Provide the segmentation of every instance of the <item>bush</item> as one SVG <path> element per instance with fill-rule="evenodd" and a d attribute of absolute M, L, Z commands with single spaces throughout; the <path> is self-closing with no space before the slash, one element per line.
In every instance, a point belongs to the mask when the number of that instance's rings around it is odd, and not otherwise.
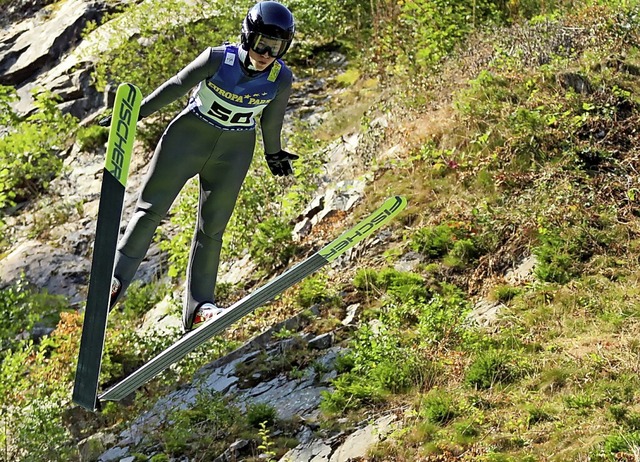
<path fill-rule="evenodd" d="M 307 278 L 300 283 L 299 290 L 296 298 L 301 307 L 308 308 L 316 304 L 324 302 L 329 300 L 333 297 L 330 290 L 327 285 L 327 279 L 325 275 L 321 274 L 313 276 Z"/>
<path fill-rule="evenodd" d="M 572 231 L 569 236 L 561 231 L 544 233 L 540 237 L 540 245 L 533 249 L 533 253 L 538 258 L 538 262 L 535 268 L 534 273 L 539 280 L 545 282 L 553 282 L 562 284 L 566 283 L 579 274 L 580 263 L 582 259 L 580 254 L 583 247 L 583 240 Z"/>
<path fill-rule="evenodd" d="M 420 406 L 419 414 L 428 419 L 429 422 L 441 425 L 446 424 L 458 415 L 458 411 L 455 402 L 451 395 L 444 391 L 439 389 L 435 389 L 428 393 L 422 402 Z"/>
<path fill-rule="evenodd" d="M 523 292 L 522 288 L 509 285 L 500 285 L 496 287 L 492 290 L 492 296 L 495 300 L 500 302 L 505 303 L 513 299 L 519 295 Z"/>
<path fill-rule="evenodd" d="M 14 338 L 21 332 L 30 332 L 38 323 L 53 326 L 58 322 L 60 312 L 67 307 L 67 301 L 65 297 L 52 295 L 45 291 L 41 292 L 23 279 L 12 285 L 0 290 L 0 338 L 4 344 Z"/>
<path fill-rule="evenodd" d="M 448 266 L 456 268 L 461 267 L 475 259 L 480 253 L 480 249 L 467 225 L 462 223 L 454 222 L 423 228 L 415 232 L 412 238 L 411 245 L 414 250 L 431 258 L 436 259 L 444 257 L 444 263 Z"/>
<path fill-rule="evenodd" d="M 142 317 L 155 306 L 162 301 L 166 294 L 170 293 L 170 288 L 165 285 L 160 283 L 144 284 L 139 281 L 134 281 L 126 293 L 122 303 L 122 308 L 119 310 L 127 319 L 138 320 Z"/>
<path fill-rule="evenodd" d="M 6 127 L 6 133 L 0 139 L 0 210 L 21 201 L 30 200 L 47 189 L 51 180 L 56 177 L 62 168 L 62 160 L 59 154 L 70 145 L 72 136 L 77 127 L 77 120 L 70 115 L 64 114 L 56 107 L 57 97 L 46 91 L 35 96 L 36 111 L 22 120 L 15 114 L 3 117 L 3 121 L 12 123 Z M 0 107 L 8 105 L 7 101 L 11 101 L 14 93 L 0 89 Z"/>
<path fill-rule="evenodd" d="M 159 432 L 153 435 L 163 446 L 166 453 L 176 456 L 182 456 L 189 455 L 212 459 L 225 450 L 232 441 L 233 435 L 233 430 L 236 426 L 245 427 L 244 421 L 238 418 L 240 410 L 234 406 L 226 403 L 223 397 L 216 393 L 200 393 L 197 398 L 193 408 L 173 411 L 167 418 L 166 422 Z"/>
<path fill-rule="evenodd" d="M 449 346 L 454 346 L 462 340 L 467 328 L 465 321 L 467 315 L 471 310 L 471 304 L 460 290 L 454 286 L 443 284 L 442 293 L 434 295 L 432 299 L 422 305 L 422 308 L 418 316 L 418 332 L 422 345 L 438 345 L 442 348 Z"/>
<path fill-rule="evenodd" d="M 378 385 L 371 382 L 368 377 L 362 375 L 352 374 L 348 374 L 337 377 L 333 382 L 333 392 L 323 391 L 321 393 L 322 400 L 320 406 L 321 410 L 329 414 L 341 414 L 349 410 L 357 409 L 368 404 L 374 404 L 382 402 L 386 396 L 384 392 Z"/>
<path fill-rule="evenodd" d="M 292 226 L 281 217 L 276 216 L 270 217 L 258 224 L 249 245 L 249 252 L 253 260 L 259 268 L 268 273 L 276 269 L 286 266 L 291 258 L 295 255 L 297 248 L 292 238 Z"/>
<path fill-rule="evenodd" d="M 380 271 L 369 269 L 361 269 L 356 272 L 353 283 L 356 288 L 368 292 L 372 292 L 376 291 L 381 292 L 386 291 L 389 295 L 398 300 L 404 301 L 409 300 L 427 299 L 429 296 L 429 291 L 426 286 L 424 280 L 420 275 L 408 272 L 399 271 L 392 268 L 387 268 Z"/>
<path fill-rule="evenodd" d="M 5 460 L 18 460 L 22 462 L 40 462 L 44 460 L 74 460 L 78 450 L 71 443 L 71 438 L 62 422 L 61 410 L 64 406 L 63 402 L 59 397 L 48 396 L 43 398 L 29 400 L 29 405 L 19 409 L 13 408 L 12 410 L 4 409 L 0 412 L 0 418 L 10 431 L 0 438 L 3 448 L 3 455 L 9 457 Z"/>
<path fill-rule="evenodd" d="M 467 370 L 465 376 L 465 382 L 472 387 L 479 389 L 488 389 L 499 383 L 504 384 L 512 382 L 516 377 L 516 372 L 512 357 L 508 352 L 500 350 L 491 349 L 478 355 Z"/>
<path fill-rule="evenodd" d="M 615 435 L 606 436 L 602 445 L 604 455 L 606 456 L 608 460 L 625 460 L 617 456 L 628 453 L 640 446 L 640 432 L 631 432 Z"/>
<path fill-rule="evenodd" d="M 93 152 L 104 146 L 108 138 L 109 129 L 98 125 L 91 125 L 79 128 L 79 129 L 76 135 L 76 141 L 78 144 L 81 151 Z"/>
<path fill-rule="evenodd" d="M 275 422 L 277 418 L 277 411 L 275 407 L 266 403 L 256 403 L 248 405 L 246 418 L 249 424 L 250 425 L 255 428 L 259 428 L 263 424 L 267 426 L 272 426 Z"/>
<path fill-rule="evenodd" d="M 432 227 L 423 228 L 414 233 L 412 238 L 411 245 L 414 250 L 432 258 L 438 258 L 447 254 L 453 247 L 454 243 L 457 238 L 454 228 L 447 224 L 443 224 Z"/>
<path fill-rule="evenodd" d="M 448 0 L 413 0 L 400 3 L 395 8 L 387 4 L 377 5 L 373 19 L 375 39 L 372 43 L 381 58 L 377 62 L 381 73 L 411 72 L 415 75 L 430 73 L 474 29 L 484 23 L 501 19 L 503 15 L 499 7 L 504 3 L 487 0 L 464 0 L 452 3 Z"/>

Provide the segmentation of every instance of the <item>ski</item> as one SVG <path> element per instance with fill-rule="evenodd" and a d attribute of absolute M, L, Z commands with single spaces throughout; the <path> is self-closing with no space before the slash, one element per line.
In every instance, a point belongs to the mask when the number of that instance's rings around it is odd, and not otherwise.
<path fill-rule="evenodd" d="M 108 139 L 106 160 L 103 173 L 89 286 L 72 399 L 77 404 L 94 412 L 98 404 L 97 393 L 110 299 L 110 289 L 126 185 L 142 94 L 138 88 L 130 84 L 121 84 L 117 89 Z"/>
<path fill-rule="evenodd" d="M 208 321 L 200 327 L 188 333 L 171 346 L 160 353 L 129 376 L 113 386 L 99 396 L 99 400 L 116 401 L 123 399 L 167 368 L 181 359 L 200 345 L 232 324 L 295 284 L 313 273 L 326 264 L 332 261 L 369 236 L 392 219 L 406 207 L 406 198 L 399 196 L 394 196 L 387 199 L 380 208 L 336 239 L 303 261 L 299 263 L 231 306 L 221 315 Z"/>

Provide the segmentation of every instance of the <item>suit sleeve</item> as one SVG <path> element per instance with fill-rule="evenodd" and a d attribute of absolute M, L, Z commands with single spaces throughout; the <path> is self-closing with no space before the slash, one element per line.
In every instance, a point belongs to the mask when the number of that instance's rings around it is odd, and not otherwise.
<path fill-rule="evenodd" d="M 270 154 L 278 153 L 282 149 L 281 144 L 281 133 L 283 125 L 285 113 L 292 90 L 292 83 L 293 77 L 291 71 L 287 68 L 283 66 L 283 75 L 277 95 L 267 106 L 263 111 L 261 118 L 261 129 L 263 137 L 264 147 L 265 153 Z"/>
<path fill-rule="evenodd" d="M 140 118 L 146 117 L 178 99 L 186 94 L 201 81 L 214 74 L 219 64 L 215 58 L 214 49 L 209 47 L 190 63 L 175 75 L 161 85 L 143 100 L 140 109 Z"/>

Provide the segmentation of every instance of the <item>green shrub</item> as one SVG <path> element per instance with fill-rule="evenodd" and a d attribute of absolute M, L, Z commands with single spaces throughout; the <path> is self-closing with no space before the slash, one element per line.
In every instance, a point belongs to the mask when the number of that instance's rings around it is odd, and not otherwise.
<path fill-rule="evenodd" d="M 382 290 L 379 286 L 378 277 L 378 271 L 374 269 L 368 268 L 363 268 L 357 270 L 353 280 L 354 287 L 365 292 L 371 292 L 375 290 Z"/>
<path fill-rule="evenodd" d="M 419 411 L 420 415 L 426 418 L 429 422 L 441 425 L 446 424 L 457 416 L 459 412 L 452 396 L 444 390 L 438 389 L 434 389 L 427 394 L 421 403 Z"/>
<path fill-rule="evenodd" d="M 481 253 L 478 245 L 468 228 L 465 224 L 452 222 L 424 228 L 417 230 L 412 237 L 411 245 L 414 250 L 425 255 L 430 258 L 436 259 L 445 257 L 443 261 L 449 267 L 460 268 L 472 261 Z"/>
<path fill-rule="evenodd" d="M 505 384 L 513 381 L 517 375 L 512 356 L 508 351 L 491 349 L 478 355 L 471 364 L 465 374 L 465 382 L 472 387 L 479 389 L 488 389 L 497 384 Z"/>
<path fill-rule="evenodd" d="M 533 252 L 539 260 L 533 272 L 539 280 L 545 282 L 553 282 L 562 284 L 566 283 L 579 273 L 583 240 L 572 232 L 570 236 L 565 233 L 560 232 L 554 233 L 548 232 L 540 236 L 540 245 L 534 248 Z"/>
<path fill-rule="evenodd" d="M 443 261 L 448 266 L 454 268 L 461 268 L 474 259 L 479 253 L 475 242 L 471 239 L 465 238 L 456 241 L 451 249 Z"/>
<path fill-rule="evenodd" d="M 335 370 L 340 374 L 352 371 L 355 366 L 355 359 L 348 350 L 346 353 L 340 354 L 336 357 L 335 364 Z"/>
<path fill-rule="evenodd" d="M 530 427 L 539 423 L 544 422 L 555 420 L 555 418 L 551 412 L 544 408 L 539 406 L 526 406 L 527 417 L 526 418 L 527 426 Z"/>
<path fill-rule="evenodd" d="M 76 135 L 76 141 L 78 144 L 81 151 L 91 152 L 95 152 L 107 142 L 109 129 L 98 125 L 90 125 L 85 127 L 80 127 Z"/>
<path fill-rule="evenodd" d="M 411 63 L 416 67 L 427 72 L 432 71 L 433 67 L 437 65 L 477 26 L 483 23 L 501 18 L 503 13 L 498 9 L 502 3 L 489 0 L 465 0 L 452 3 L 447 0 L 412 0 L 401 4 L 400 11 L 397 18 L 386 18 L 391 27 L 382 29 L 384 36 L 383 43 L 387 43 L 390 48 L 382 48 L 382 52 L 397 66 L 401 63 L 407 66 Z M 386 35 L 393 35 L 404 38 L 399 43 L 391 41 Z M 393 51 L 392 44 L 396 45 L 395 56 L 393 61 Z M 405 54 L 406 60 L 397 59 Z M 398 53 L 397 48 L 402 48 L 403 53 Z"/>
<path fill-rule="evenodd" d="M 452 347 L 462 341 L 464 334 L 467 330 L 466 317 L 471 310 L 471 304 L 460 290 L 453 286 L 444 283 L 442 293 L 434 295 L 428 302 L 423 303 L 418 318 L 417 329 L 422 345 L 433 345 L 437 344 L 441 347 L 447 345 Z"/>
<path fill-rule="evenodd" d="M 454 426 L 456 432 L 460 439 L 465 440 L 479 436 L 481 433 L 481 429 L 479 425 L 474 420 L 470 419 L 466 419 L 455 423 Z"/>
<path fill-rule="evenodd" d="M 102 56 L 95 69 L 96 86 L 102 91 L 108 84 L 117 84 L 130 81 L 140 87 L 144 94 L 149 93 L 192 60 L 207 47 L 221 44 L 226 40 L 234 38 L 239 31 L 238 19 L 245 13 L 249 3 L 229 5 L 221 4 L 216 6 L 217 14 L 212 11 L 211 6 L 207 4 L 187 5 L 177 0 L 170 0 L 159 3 L 151 2 L 131 6 L 118 16 L 110 19 L 114 30 L 110 35 L 109 49 Z M 150 41 L 129 40 L 128 34 L 131 29 L 137 29 L 140 36 Z M 181 21 L 177 24 L 174 17 L 180 17 Z"/>
<path fill-rule="evenodd" d="M 297 245 L 293 242 L 291 225 L 280 216 L 270 217 L 259 223 L 252 236 L 249 246 L 249 252 L 253 260 L 259 268 L 268 273 L 287 265 L 289 261 L 295 254 L 297 250 Z"/>
<path fill-rule="evenodd" d="M 151 436 L 162 444 L 165 452 L 172 456 L 197 455 L 201 457 L 215 457 L 225 450 L 232 441 L 236 426 L 242 426 L 244 421 L 238 418 L 240 410 L 234 406 L 227 403 L 221 395 L 216 393 L 202 393 L 197 396 L 196 402 L 192 408 L 174 411 L 169 415 L 160 431 Z"/>
<path fill-rule="evenodd" d="M 6 132 L 0 139 L 0 210 L 18 202 L 32 199 L 47 189 L 51 180 L 56 177 L 62 168 L 62 160 L 59 154 L 66 149 L 72 140 L 72 135 L 77 127 L 77 120 L 69 114 L 64 114 L 55 106 L 59 98 L 48 92 L 42 92 L 35 96 L 35 111 L 23 120 L 15 116 L 4 116 L 4 121 L 11 121 L 12 125 L 6 126 Z M 6 91 L 0 92 L 0 101 L 4 100 L 0 107 L 5 105 L 11 94 Z"/>
<path fill-rule="evenodd" d="M 4 344 L 15 338 L 19 333 L 24 331 L 29 332 L 38 324 L 54 326 L 58 323 L 60 312 L 68 306 L 66 298 L 62 296 L 52 295 L 45 291 L 40 291 L 23 278 L 14 284 L 0 290 L 0 338 Z"/>
<path fill-rule="evenodd" d="M 405 392 L 411 388 L 414 384 L 414 379 L 416 375 L 416 365 L 411 361 L 400 362 L 392 360 L 384 360 L 379 363 L 371 370 L 370 375 L 374 382 L 380 386 L 383 390 L 396 394 Z"/>
<path fill-rule="evenodd" d="M 522 288 L 509 285 L 500 285 L 493 288 L 492 293 L 492 297 L 497 301 L 502 303 L 506 303 L 519 295 L 523 292 Z"/>
<path fill-rule="evenodd" d="M 432 258 L 438 258 L 444 256 L 452 249 L 457 236 L 454 228 L 446 224 L 442 224 L 431 227 L 423 228 L 414 233 L 411 243 L 413 250 Z"/>
<path fill-rule="evenodd" d="M 614 419 L 618 425 L 623 425 L 630 431 L 640 431 L 640 413 L 632 411 L 627 407 L 620 405 L 614 405 L 609 408 L 609 411 Z"/>
<path fill-rule="evenodd" d="M 334 388 L 333 392 L 323 391 L 321 393 L 322 400 L 319 408 L 324 412 L 330 414 L 341 414 L 349 410 L 357 409 L 365 405 L 383 402 L 386 395 L 384 391 L 378 384 L 374 384 L 368 377 L 362 375 L 352 374 L 339 375 L 332 383 Z"/>
<path fill-rule="evenodd" d="M 164 284 L 160 283 L 143 284 L 141 281 L 134 281 L 127 291 L 121 303 L 122 307 L 118 311 L 124 314 L 128 319 L 139 319 L 159 303 L 170 292 L 170 288 Z"/>
<path fill-rule="evenodd" d="M 640 447 L 640 432 L 632 432 L 606 436 L 602 444 L 603 454 L 608 460 L 620 460 L 619 455 L 628 454 Z"/>
<path fill-rule="evenodd" d="M 312 2 L 308 0 L 291 0 L 286 3 L 294 14 L 296 21 L 296 41 L 286 59 L 297 61 L 313 57 L 317 49 L 325 46 L 342 47 L 345 51 L 357 52 L 367 43 L 371 33 L 370 29 L 372 10 L 372 4 L 361 0 L 320 0 Z"/>
<path fill-rule="evenodd" d="M 14 407 L 10 408 L 4 408 L 0 413 L 0 420 L 8 431 L 0 439 L 3 444 L 3 455 L 7 456 L 7 460 L 18 460 L 22 462 L 40 462 L 44 460 L 74 460 L 77 455 L 77 450 L 71 442 L 71 437 L 63 424 L 61 410 L 64 406 L 62 397 L 49 395 L 38 399 L 31 399 L 27 405 L 18 409 Z"/>
<path fill-rule="evenodd" d="M 165 454 L 156 454 L 149 459 L 149 462 L 170 462 L 170 460 L 171 460 L 169 456 Z"/>
<path fill-rule="evenodd" d="M 327 276 L 323 274 L 318 274 L 305 279 L 300 283 L 299 290 L 296 298 L 301 307 L 308 308 L 316 304 L 325 302 L 329 300 L 334 296 L 328 286 Z"/>
<path fill-rule="evenodd" d="M 249 424 L 250 425 L 255 428 L 259 428 L 263 424 L 267 426 L 272 426 L 276 422 L 277 416 L 277 411 L 275 407 L 266 403 L 254 403 L 247 406 L 246 417 Z"/>
<path fill-rule="evenodd" d="M 458 92 L 455 97 L 454 105 L 457 111 L 464 117 L 479 125 L 479 133 L 485 133 L 494 123 L 498 122 L 505 106 L 517 103 L 517 97 L 513 89 L 514 87 L 510 81 L 505 77 L 493 72 L 486 70 L 482 70 L 475 79 L 470 80 L 467 88 Z"/>
<path fill-rule="evenodd" d="M 386 268 L 379 271 L 371 269 L 359 269 L 356 273 L 353 283 L 355 287 L 366 292 L 386 292 L 395 299 L 403 301 L 408 300 L 416 300 L 427 299 L 430 294 L 424 280 L 420 275 L 408 272 L 399 271 L 392 268 Z"/>
<path fill-rule="evenodd" d="M 592 396 L 586 392 L 582 392 L 576 394 L 568 395 L 563 397 L 563 401 L 566 407 L 570 409 L 574 409 L 581 415 L 587 415 L 590 409 L 596 405 L 596 400 L 594 396 Z"/>

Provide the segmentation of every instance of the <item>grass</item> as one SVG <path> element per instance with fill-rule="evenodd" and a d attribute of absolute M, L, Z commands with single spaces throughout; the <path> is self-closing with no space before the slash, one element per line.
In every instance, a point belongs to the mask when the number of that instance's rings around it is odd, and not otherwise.
<path fill-rule="evenodd" d="M 628 35 L 639 29 L 622 30 L 608 19 L 638 8 L 584 5 L 573 9 L 559 24 L 548 16 L 546 33 L 541 18 L 514 26 L 505 38 L 505 29 L 474 36 L 462 54 L 437 68 L 442 71 L 418 83 L 433 100 L 421 107 L 414 97 L 416 80 L 370 79 L 365 69 L 349 69 L 332 83 L 341 98 L 331 104 L 332 115 L 313 134 L 322 141 L 359 130 L 364 133 L 357 158 L 370 172 L 371 184 L 353 216 L 361 216 L 392 194 L 404 194 L 410 202 L 406 213 L 389 227 L 391 237 L 365 252 L 354 267 L 312 277 L 251 317 L 226 340 L 208 347 L 208 360 L 299 309 L 319 304 L 324 314 L 338 316 L 346 303 L 360 303 L 360 322 L 351 332 L 341 328 L 337 337 L 349 350 L 337 360 L 333 391 L 323 395 L 321 429 L 344 430 L 383 411 L 396 413 L 404 424 L 390 438 L 371 449 L 368 461 L 597 461 L 636 460 L 640 441 L 639 371 L 640 297 L 637 258 L 640 227 L 637 184 L 640 110 L 640 51 Z M 176 424 L 153 436 L 166 452 L 178 457 L 194 449 L 185 446 L 195 426 L 224 436 L 204 440 L 217 455 L 229 441 L 245 436 L 271 456 L 284 453 L 297 425 L 278 422 L 272 408 L 254 406 L 243 424 L 213 425 L 236 412 L 216 397 L 202 413 L 189 411 L 174 415 Z M 144 344 L 124 326 L 147 308 L 148 292 L 140 293 L 113 322 L 116 330 L 108 346 L 104 372 L 112 379 L 140 358 L 129 352 L 153 353 L 168 339 Z M 79 318 L 65 315 L 57 333 L 43 348 L 15 353 L 12 375 L 24 359 L 33 367 L 35 378 L 46 375 L 35 358 L 44 358 L 57 365 L 57 376 L 67 375 L 75 349 L 59 346 L 65 336 L 77 340 Z M 295 379 L 315 362 L 313 354 L 300 347 L 278 357 L 258 356 L 255 362 L 238 367 L 244 381 L 284 373 Z M 134 408 L 107 412 L 107 424 L 126 423 L 126 413 L 140 410 L 200 365 L 194 362 L 149 385 Z M 480 328 L 467 318 L 474 303 L 485 297 L 502 303 L 497 321 L 489 328 Z M 551 36 L 564 27 L 567 34 L 580 30 L 590 36 L 571 50 L 548 50 Z M 534 254 L 538 261 L 535 271 L 522 283 L 508 283 L 503 276 L 523 258 Z M 410 273 L 393 268 L 398 258 L 409 251 L 420 253 L 422 260 Z M 339 325 L 325 319 L 308 323 L 307 332 L 324 332 Z M 591 92 L 583 93 L 568 83 L 569 73 L 589 82 Z M 372 121 L 383 115 L 387 125 Z M 62 218 L 47 217 L 53 224 Z"/>

